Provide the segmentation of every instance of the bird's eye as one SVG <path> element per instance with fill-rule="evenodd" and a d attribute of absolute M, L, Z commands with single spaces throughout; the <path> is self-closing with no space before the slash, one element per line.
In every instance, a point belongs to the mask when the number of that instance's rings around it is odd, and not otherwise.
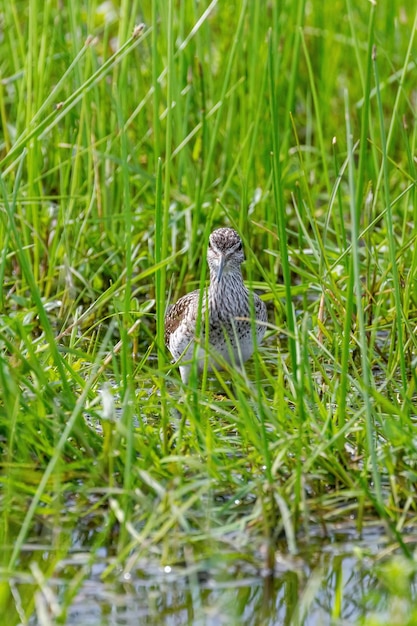
<path fill-rule="evenodd" d="M 241 251 L 243 247 L 242 241 L 241 243 L 240 241 L 236 249 L 237 251 Z"/>

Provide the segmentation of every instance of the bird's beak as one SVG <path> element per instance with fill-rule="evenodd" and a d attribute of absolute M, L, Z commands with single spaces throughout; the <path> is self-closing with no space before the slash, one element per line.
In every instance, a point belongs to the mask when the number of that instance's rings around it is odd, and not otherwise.
<path fill-rule="evenodd" d="M 222 277 L 225 265 L 225 256 L 223 255 L 221 255 L 217 273 L 217 280 L 219 283 Z"/>

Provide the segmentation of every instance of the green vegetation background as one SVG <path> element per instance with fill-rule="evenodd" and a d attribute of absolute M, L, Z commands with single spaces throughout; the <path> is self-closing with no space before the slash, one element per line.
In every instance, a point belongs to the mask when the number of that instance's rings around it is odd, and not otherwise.
<path fill-rule="evenodd" d="M 103 3 L 78 1 L 63 3 L 12 0 L 0 2 L 0 294 L 1 606 L 15 624 L 40 609 L 35 599 L 69 553 L 74 530 L 83 522 L 89 530 L 87 565 L 71 574 L 54 618 L 63 619 L 103 545 L 110 553 L 102 578 L 108 580 L 120 570 L 130 573 L 143 558 L 165 565 L 215 558 L 233 561 L 229 533 L 244 530 L 241 550 L 247 560 L 273 567 L 278 537 L 284 537 L 288 552 L 295 555 L 300 535 L 308 536 L 310 525 L 353 517 L 359 532 L 369 518 L 380 520 L 414 573 L 415 562 L 403 534 L 415 522 L 417 463 L 415 412 L 416 378 L 416 70 L 415 39 L 417 13 L 413 2 L 291 1 L 280 2 L 163 0 Z M 217 373 L 217 384 L 225 395 L 218 398 L 206 377 L 184 390 L 163 346 L 163 317 L 166 304 L 205 281 L 205 245 L 211 228 L 231 224 L 243 235 L 247 257 L 245 275 L 269 304 L 268 337 L 247 372 Z M 40 554 L 28 548 L 43 536 L 50 547 Z M 413 606 L 408 577 L 403 589 L 408 608 Z"/>

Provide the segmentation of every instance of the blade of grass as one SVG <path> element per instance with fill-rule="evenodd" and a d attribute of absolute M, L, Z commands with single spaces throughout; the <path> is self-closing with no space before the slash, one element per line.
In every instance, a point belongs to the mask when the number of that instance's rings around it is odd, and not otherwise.
<path fill-rule="evenodd" d="M 363 308 L 361 277 L 359 225 L 360 215 L 355 201 L 356 197 L 352 148 L 352 139 L 349 109 L 349 102 L 347 90 L 345 90 L 345 103 L 346 135 L 348 151 L 351 155 L 348 165 L 348 174 L 352 239 L 352 265 L 354 280 L 354 297 L 356 305 L 356 314 L 359 336 L 358 342 L 360 347 L 363 383 L 363 398 L 365 411 L 367 446 L 370 457 L 371 471 L 374 484 L 375 498 L 381 511 L 384 510 L 384 506 L 381 485 L 381 478 L 378 465 L 376 448 L 377 443 L 373 417 L 372 404 L 370 392 L 371 386 L 371 379 L 369 359 Z"/>
<path fill-rule="evenodd" d="M 390 258 L 396 316 L 396 337 L 403 391 L 404 398 L 407 398 L 407 389 L 408 383 L 407 378 L 404 345 L 403 315 L 402 308 L 402 300 L 398 272 L 394 226 L 392 214 L 392 209 L 390 197 L 390 189 L 387 150 L 388 146 L 385 131 L 385 122 L 382 104 L 376 49 L 374 46 L 372 57 L 376 89 L 377 104 L 379 116 L 382 153 L 382 165 L 384 189 L 385 215 L 387 223 L 387 234 Z"/>

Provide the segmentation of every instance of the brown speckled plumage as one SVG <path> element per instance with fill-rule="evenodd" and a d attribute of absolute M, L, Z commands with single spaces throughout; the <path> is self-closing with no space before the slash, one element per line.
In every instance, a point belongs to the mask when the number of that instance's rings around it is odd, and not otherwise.
<path fill-rule="evenodd" d="M 198 351 L 199 371 L 203 368 L 204 358 L 206 310 L 208 306 L 209 354 L 209 367 L 214 364 L 218 369 L 221 365 L 216 359 L 216 355 L 232 364 L 240 364 L 250 357 L 255 348 L 252 333 L 252 325 L 250 319 L 251 305 L 250 301 L 253 297 L 253 305 L 256 321 L 256 341 L 260 343 L 265 333 L 267 317 L 266 306 L 255 293 L 250 294 L 243 282 L 241 271 L 241 264 L 244 260 L 241 240 L 237 232 L 230 228 L 221 228 L 210 234 L 207 258 L 210 274 L 210 283 L 202 298 L 201 309 L 201 339 Z M 183 382 L 189 381 L 190 365 L 185 362 L 193 358 L 194 350 L 194 343 L 199 305 L 200 291 L 196 290 L 179 299 L 176 303 L 168 308 L 165 319 L 165 341 L 176 362 L 180 358 L 180 371 Z"/>

